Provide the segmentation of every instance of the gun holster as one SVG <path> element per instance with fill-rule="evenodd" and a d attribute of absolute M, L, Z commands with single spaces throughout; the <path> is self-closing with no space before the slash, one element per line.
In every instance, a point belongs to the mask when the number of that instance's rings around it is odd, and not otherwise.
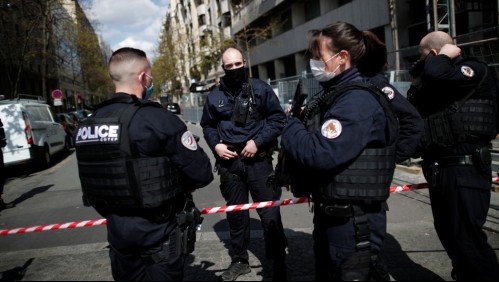
<path fill-rule="evenodd" d="M 473 156 L 473 162 L 476 168 L 482 172 L 489 172 L 490 174 L 492 160 L 491 157 L 490 149 L 487 147 L 482 147 L 480 148 L 476 148 L 474 153 Z"/>
<path fill-rule="evenodd" d="M 176 219 L 177 219 L 176 246 L 176 254 L 188 254 L 193 252 L 195 248 L 197 226 L 201 224 L 204 218 L 201 216 L 201 212 L 196 208 L 192 199 L 187 199 L 183 210 L 177 214 Z"/>

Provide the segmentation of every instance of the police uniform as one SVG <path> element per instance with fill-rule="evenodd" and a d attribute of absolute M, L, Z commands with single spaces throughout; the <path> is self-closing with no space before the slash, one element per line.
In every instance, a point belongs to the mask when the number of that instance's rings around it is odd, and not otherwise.
<path fill-rule="evenodd" d="M 200 148 L 182 121 L 156 103 L 139 101 L 136 96 L 118 92 L 101 104 L 92 116 L 80 126 L 76 138 L 76 151 L 84 196 L 107 220 L 108 237 L 113 278 L 117 280 L 164 280 L 175 281 L 182 280 L 185 255 L 177 251 L 177 224 L 175 215 L 183 209 L 189 195 L 185 191 L 206 186 L 213 180 L 211 164 L 205 152 Z M 131 149 L 129 153 L 133 158 L 127 159 L 124 171 L 119 171 L 116 165 L 105 165 L 119 158 L 119 152 L 127 150 L 127 146 L 122 144 L 128 144 Z M 126 138 L 120 137 L 118 132 L 128 132 Z M 118 150 L 112 147 L 119 137 Z M 124 114 L 125 109 L 132 109 L 131 115 Z M 124 116 L 131 118 L 129 123 L 123 122 Z M 122 124 L 113 122 L 118 115 Z M 100 189 L 108 194 L 98 194 Z M 124 197 L 132 189 L 131 196 Z M 109 124 L 98 124 L 107 120 Z M 94 141 L 94 146 L 87 147 Z M 137 188 L 140 193 L 134 193 Z"/>
<path fill-rule="evenodd" d="M 381 73 L 380 73 L 368 78 L 367 81 L 373 84 L 384 92 L 391 101 L 391 105 L 397 117 L 399 125 L 399 132 L 396 144 L 396 163 L 400 163 L 408 159 L 413 156 L 416 150 L 424 131 L 423 121 L 418 111 L 398 90 L 389 83 L 387 78 Z"/>
<path fill-rule="evenodd" d="M 388 125 L 387 116 L 394 114 L 384 107 L 377 98 L 366 89 L 351 89 L 336 96 L 320 119 L 316 126 L 309 126 L 307 120 L 307 108 L 305 108 L 305 123 L 293 117 L 284 130 L 282 136 L 281 143 L 291 170 L 292 181 L 295 191 L 304 189 L 311 194 L 314 205 L 314 229 L 313 233 L 316 270 L 316 280 L 321 281 L 333 279 L 354 280 L 367 280 L 372 257 L 376 257 L 386 236 L 386 206 L 385 201 L 389 194 L 389 189 L 395 165 L 395 152 L 394 139 L 387 136 Z M 350 68 L 326 83 L 321 83 L 327 94 L 340 87 L 365 80 L 356 68 Z M 396 126 L 391 118 L 391 129 Z M 313 100 L 307 104 L 314 104 Z"/>
<path fill-rule="evenodd" d="M 218 172 L 221 178 L 221 192 L 228 205 L 244 204 L 249 202 L 248 192 L 250 193 L 254 202 L 278 200 L 280 196 L 280 191 L 274 191 L 267 181 L 269 176 L 273 171 L 272 159 L 273 149 L 284 126 L 286 117 L 277 97 L 270 86 L 261 80 L 249 78 L 248 82 L 251 86 L 254 104 L 249 110 L 247 123 L 235 123 L 233 113 L 237 99 L 249 93 L 243 93 L 242 89 L 235 94 L 225 86 L 224 80 L 210 92 L 204 107 L 201 122 L 206 140 L 210 148 L 214 151 L 216 144 L 223 143 L 231 146 L 239 156 L 232 160 L 223 160 L 216 155 Z M 287 239 L 284 234 L 281 220 L 279 207 L 257 209 L 263 227 L 267 257 L 276 260 L 284 260 Z M 230 254 L 233 262 L 242 261 L 248 264 L 248 254 L 247 250 L 250 238 L 250 222 L 249 211 L 227 213 L 231 236 L 231 250 Z M 254 140 L 258 150 L 257 154 L 252 158 L 240 158 L 241 152 L 249 140 Z"/>
<path fill-rule="evenodd" d="M 426 59 L 421 85 L 411 87 L 408 92 L 408 98 L 418 109 L 425 121 L 425 131 L 419 152 L 423 158 L 423 172 L 428 183 L 435 228 L 440 240 L 452 262 L 453 268 L 453 276 L 460 280 L 496 280 L 499 275 L 499 267 L 495 253 L 487 242 L 487 238 L 482 229 L 489 209 L 491 193 L 491 159 L 489 150 L 490 142 L 497 134 L 497 91 L 496 77 L 486 64 L 471 58 L 458 57 L 453 60 L 444 55 L 437 55 Z"/>

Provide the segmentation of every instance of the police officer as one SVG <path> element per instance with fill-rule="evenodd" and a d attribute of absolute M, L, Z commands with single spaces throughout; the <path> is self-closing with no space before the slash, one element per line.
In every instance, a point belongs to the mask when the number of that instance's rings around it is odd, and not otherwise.
<path fill-rule="evenodd" d="M 324 94 L 318 95 L 308 102 L 302 115 L 303 121 L 295 117 L 291 118 L 283 132 L 281 143 L 291 170 L 291 177 L 294 194 L 300 196 L 311 195 L 314 205 L 314 232 L 313 230 L 316 273 L 316 281 L 337 280 L 368 280 L 370 276 L 370 265 L 377 260 L 378 254 L 386 234 L 386 206 L 385 201 L 389 195 L 389 189 L 395 166 L 395 145 L 397 122 L 385 94 L 375 89 L 349 86 L 365 81 L 365 77 L 359 72 L 357 65 L 364 61 L 373 59 L 374 49 L 383 47 L 376 44 L 373 33 L 359 30 L 349 23 L 338 22 L 322 29 L 310 31 L 309 50 L 312 55 L 310 62 L 312 72 L 324 89 Z"/>
<path fill-rule="evenodd" d="M 272 88 L 263 81 L 247 77 L 242 51 L 234 45 L 222 51 L 222 64 L 225 74 L 220 83 L 209 94 L 204 108 L 201 123 L 206 141 L 214 153 L 221 182 L 220 190 L 228 205 L 249 203 L 249 192 L 254 202 L 270 201 L 279 199 L 280 193 L 274 193 L 272 187 L 267 182 L 269 175 L 273 172 L 272 159 L 273 148 L 277 142 L 277 138 L 283 129 L 286 117 Z M 231 237 L 231 248 L 230 253 L 232 261 L 229 267 L 222 275 L 223 281 L 233 281 L 240 275 L 250 272 L 247 250 L 250 238 L 250 224 L 249 211 L 227 213 L 227 219 L 229 224 Z M 274 278 L 280 280 L 286 280 L 285 251 L 287 240 L 283 231 L 279 207 L 257 209 L 263 226 L 266 250 L 266 256 L 274 260 Z"/>
<path fill-rule="evenodd" d="M 372 39 L 378 47 L 371 51 L 372 55 L 370 60 L 363 60 L 358 66 L 360 72 L 366 76 L 366 81 L 376 86 L 385 94 L 390 101 L 390 105 L 397 117 L 398 123 L 398 134 L 396 142 L 395 163 L 402 163 L 413 156 L 422 137 L 424 130 L 423 120 L 417 110 L 394 86 L 390 84 L 383 72 L 388 64 L 386 46 L 378 37 L 373 34 Z M 370 280 L 379 281 L 389 281 L 390 279 L 387 266 L 384 260 L 380 256 L 371 261 L 370 272 Z M 388 206 L 385 201 L 386 208 L 388 211 Z M 386 216 L 386 214 L 381 214 L 380 216 Z M 386 218 L 381 220 L 386 221 Z"/>
<path fill-rule="evenodd" d="M 385 69 L 388 64 L 386 46 L 377 36 L 373 34 L 372 39 L 378 47 L 371 51 L 372 55 L 370 60 L 361 61 L 357 66 L 359 70 L 366 78 L 366 82 L 373 84 L 384 92 L 390 100 L 390 104 L 397 117 L 399 125 L 399 130 L 396 145 L 396 163 L 401 163 L 413 156 L 416 150 L 424 131 L 423 121 L 418 111 L 394 86 L 390 84 L 387 78 L 384 74 Z"/>
<path fill-rule="evenodd" d="M 497 91 L 496 77 L 486 64 L 471 58 L 464 58 L 459 47 L 454 44 L 452 39 L 446 32 L 436 31 L 428 34 L 421 41 L 419 47 L 421 58 L 412 68 L 413 84 L 408 92 L 408 98 L 418 109 L 425 122 L 425 133 L 418 151 L 423 159 L 423 172 L 428 182 L 435 229 L 453 265 L 452 278 L 459 280 L 496 280 L 499 276 L 499 265 L 494 251 L 487 242 L 487 238 L 482 229 L 489 209 L 491 193 L 491 169 L 490 142 L 497 134 Z"/>
<path fill-rule="evenodd" d="M 107 219 L 108 240 L 110 244 L 110 252 L 112 275 L 115 280 L 132 280 L 179 281 L 183 279 L 184 260 L 188 246 L 184 240 L 179 240 L 187 232 L 192 235 L 192 226 L 187 227 L 178 223 L 178 216 L 194 210 L 190 194 L 194 190 L 208 185 L 213 179 L 212 169 L 208 156 L 197 144 L 193 136 L 178 117 L 165 110 L 157 103 L 147 101 L 152 92 L 153 86 L 150 63 L 143 51 L 137 49 L 125 47 L 114 52 L 110 58 L 108 69 L 116 88 L 115 94 L 108 100 L 100 104 L 94 114 L 80 125 L 76 138 L 76 150 L 80 179 L 85 200 Z"/>

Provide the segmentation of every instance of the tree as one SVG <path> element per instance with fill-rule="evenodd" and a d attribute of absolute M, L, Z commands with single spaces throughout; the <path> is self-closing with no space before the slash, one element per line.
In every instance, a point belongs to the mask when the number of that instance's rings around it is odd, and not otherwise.
<path fill-rule="evenodd" d="M 44 10 L 51 1 L 40 1 L 14 0 L 0 6 L 0 33 L 2 44 L 0 44 L 0 64 L 2 67 L 2 77 L 6 77 L 7 81 L 7 97 L 12 98 L 16 97 L 23 72 L 29 70 L 29 66 L 39 65 L 43 68 L 46 64 L 43 59 L 40 61 L 42 53 L 47 52 L 46 36 L 48 35 L 45 28 L 47 20 L 44 17 Z M 45 85 L 43 81 L 41 85 Z"/>
<path fill-rule="evenodd" d="M 77 31 L 76 42 L 84 80 L 86 83 L 90 92 L 102 97 L 109 94 L 114 89 L 110 76 L 108 75 L 106 57 L 100 44 L 98 38 L 92 25 L 88 20 L 83 11 L 78 5 L 77 7 L 76 13 L 77 23 Z"/>
<path fill-rule="evenodd" d="M 254 51 L 252 46 L 256 46 L 259 40 L 267 40 L 271 38 L 274 33 L 279 32 L 280 29 L 288 19 L 279 19 L 275 18 L 277 19 L 272 19 L 265 23 L 258 25 L 249 26 L 245 24 L 243 28 L 240 32 L 235 35 L 235 40 L 246 52 L 249 68 L 249 76 L 252 77 L 251 60 L 251 53 Z"/>
<path fill-rule="evenodd" d="M 157 56 L 153 63 L 152 70 L 153 76 L 157 82 L 158 81 L 161 86 L 154 89 L 156 94 L 163 91 L 174 95 L 179 99 L 182 93 L 180 79 L 181 79 L 181 75 L 178 70 L 183 68 L 185 60 L 183 49 L 187 44 L 182 44 L 183 37 L 178 30 L 172 30 L 172 25 L 171 18 L 168 16 L 163 25 L 162 32 L 160 33 L 159 44 L 157 51 Z"/>

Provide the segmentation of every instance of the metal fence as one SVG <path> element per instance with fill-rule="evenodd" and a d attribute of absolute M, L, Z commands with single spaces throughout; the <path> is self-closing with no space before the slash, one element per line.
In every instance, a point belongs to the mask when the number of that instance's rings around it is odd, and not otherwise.
<path fill-rule="evenodd" d="M 279 99 L 281 106 L 285 109 L 290 105 L 294 97 L 296 88 L 301 78 L 305 78 L 307 82 L 308 92 L 311 97 L 320 92 L 321 88 L 319 82 L 309 73 L 300 75 L 276 80 L 268 80 L 267 82 L 273 89 Z M 203 93 L 191 93 L 183 95 L 181 104 L 183 121 L 198 124 L 200 121 L 204 104 L 209 91 Z M 405 95 L 410 85 L 410 77 L 407 71 L 390 71 L 385 73 L 385 74 L 394 87 L 401 93 Z"/>

